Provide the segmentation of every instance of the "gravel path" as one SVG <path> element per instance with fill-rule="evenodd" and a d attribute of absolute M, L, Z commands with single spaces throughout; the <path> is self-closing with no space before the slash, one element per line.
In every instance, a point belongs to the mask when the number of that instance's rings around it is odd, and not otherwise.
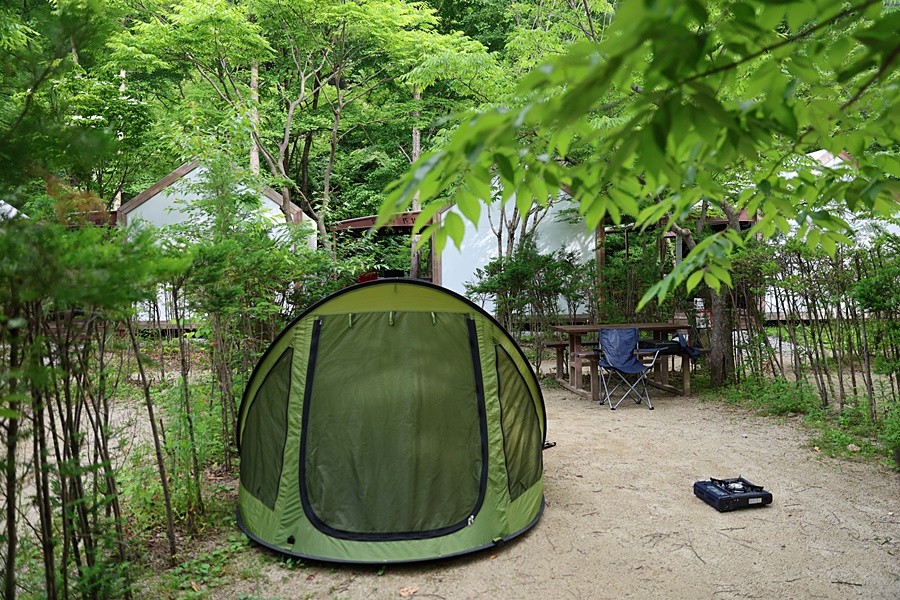
<path fill-rule="evenodd" d="M 654 394 L 655 411 L 628 402 L 614 412 L 562 390 L 545 391 L 549 423 L 548 440 L 558 444 L 544 453 L 546 510 L 540 522 L 529 532 L 497 551 L 412 566 L 348 567 L 311 563 L 291 568 L 255 546 L 237 556 L 232 572 L 242 574 L 230 585 L 213 590 L 213 598 L 338 598 L 545 599 L 660 598 L 855 598 L 897 600 L 900 596 L 900 474 L 870 464 L 831 459 L 808 448 L 807 435 L 800 427 L 691 398 Z M 720 514 L 693 495 L 692 484 L 697 480 L 741 476 L 763 486 L 775 496 L 771 506 Z"/>

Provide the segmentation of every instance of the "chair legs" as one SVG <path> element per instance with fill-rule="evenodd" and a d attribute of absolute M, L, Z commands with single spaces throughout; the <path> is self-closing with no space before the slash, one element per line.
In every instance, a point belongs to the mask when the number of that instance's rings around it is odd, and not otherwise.
<path fill-rule="evenodd" d="M 599 373 L 602 387 L 603 397 L 600 398 L 600 403 L 603 404 L 608 402 L 610 410 L 615 410 L 627 396 L 632 396 L 636 404 L 645 403 L 651 411 L 654 409 L 650 400 L 646 382 L 646 372 L 634 375 L 634 380 L 630 382 L 627 376 L 619 371 L 600 368 Z M 621 386 L 624 390 L 622 396 L 614 403 L 613 395 Z M 615 381 L 611 381 L 614 376 L 619 378 Z M 615 386 L 610 389 L 611 383 L 615 383 Z"/>

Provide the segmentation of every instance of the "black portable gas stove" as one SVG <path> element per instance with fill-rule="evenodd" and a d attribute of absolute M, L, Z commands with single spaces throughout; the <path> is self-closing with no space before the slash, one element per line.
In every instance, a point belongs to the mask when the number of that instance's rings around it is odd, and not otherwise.
<path fill-rule="evenodd" d="M 772 503 L 773 498 L 771 493 L 741 477 L 722 479 L 712 478 L 708 481 L 699 481 L 694 483 L 693 489 L 695 495 L 720 512 L 731 511 L 742 508 L 764 506 Z"/>

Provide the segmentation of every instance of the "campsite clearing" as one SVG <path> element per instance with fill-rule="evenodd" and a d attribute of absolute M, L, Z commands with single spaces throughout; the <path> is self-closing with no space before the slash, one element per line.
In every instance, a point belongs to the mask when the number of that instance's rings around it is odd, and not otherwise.
<path fill-rule="evenodd" d="M 654 397 L 654 412 L 630 403 L 613 412 L 565 390 L 545 390 L 549 438 L 558 444 L 544 453 L 546 510 L 536 527 L 502 548 L 448 560 L 382 568 L 289 562 L 253 544 L 236 552 L 226 568 L 230 581 L 208 591 L 211 599 L 377 598 L 508 599 L 541 598 L 835 598 L 897 599 L 900 595 L 900 475 L 874 464 L 827 458 L 808 446 L 808 433 L 793 421 L 759 417 L 718 404 L 658 393 Z M 740 476 L 765 486 L 775 497 L 771 506 L 720 514 L 692 494 L 694 480 Z"/>

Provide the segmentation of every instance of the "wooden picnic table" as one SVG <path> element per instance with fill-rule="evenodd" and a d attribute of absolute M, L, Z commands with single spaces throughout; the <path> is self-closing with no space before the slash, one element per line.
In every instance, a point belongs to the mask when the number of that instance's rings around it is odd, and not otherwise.
<path fill-rule="evenodd" d="M 568 342 L 569 366 L 568 381 L 558 369 L 557 377 L 564 388 L 599 401 L 599 385 L 597 381 L 597 365 L 595 360 L 588 360 L 591 371 L 591 390 L 584 390 L 582 383 L 582 373 L 585 360 L 582 343 L 582 338 L 587 334 L 596 334 L 600 328 L 610 329 L 617 328 L 635 328 L 641 331 L 652 332 L 654 340 L 666 340 L 676 333 L 689 331 L 689 326 L 672 323 L 634 323 L 614 324 L 605 323 L 601 324 L 557 325 L 549 327 L 565 335 Z M 686 362 L 689 358 L 686 352 L 676 352 L 682 359 L 682 385 L 681 389 L 669 384 L 667 361 L 656 361 L 652 379 L 648 380 L 651 385 L 670 392 L 683 395 L 690 395 L 690 365 Z"/>

